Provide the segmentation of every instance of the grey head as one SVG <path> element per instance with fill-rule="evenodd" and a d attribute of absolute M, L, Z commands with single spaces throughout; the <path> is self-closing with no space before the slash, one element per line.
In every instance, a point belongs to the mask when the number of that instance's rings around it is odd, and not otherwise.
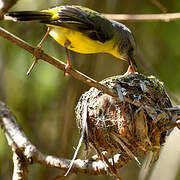
<path fill-rule="evenodd" d="M 136 43 L 134 37 L 132 33 L 125 25 L 115 21 L 111 20 L 114 27 L 117 32 L 117 37 L 119 54 L 121 58 L 121 59 L 125 60 L 129 62 L 130 65 L 131 61 L 133 65 L 136 70 L 137 66 L 135 62 L 136 48 Z"/>

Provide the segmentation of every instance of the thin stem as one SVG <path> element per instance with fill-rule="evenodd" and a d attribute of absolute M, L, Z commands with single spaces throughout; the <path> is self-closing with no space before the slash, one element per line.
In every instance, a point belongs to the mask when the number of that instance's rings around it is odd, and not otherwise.
<path fill-rule="evenodd" d="M 3 19 L 4 14 L 7 12 L 8 12 L 8 10 L 18 1 L 16 0 L 0 0 L 0 20 Z"/>
<path fill-rule="evenodd" d="M 171 21 L 178 20 L 180 19 L 180 13 L 168 13 L 164 14 L 104 14 L 105 17 L 111 19 L 119 21 L 135 21 L 133 22 L 140 21 L 163 21 L 167 22 Z"/>

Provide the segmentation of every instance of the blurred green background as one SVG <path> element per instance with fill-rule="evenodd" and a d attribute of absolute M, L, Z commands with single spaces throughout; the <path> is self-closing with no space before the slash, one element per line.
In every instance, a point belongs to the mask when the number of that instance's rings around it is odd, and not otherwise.
<path fill-rule="evenodd" d="M 0 100 L 4 101 L 16 116 L 18 121 L 32 142 L 37 146 L 39 150 L 45 153 L 71 159 L 76 146 L 80 137 L 76 124 L 74 113 L 74 109 L 82 93 L 89 89 L 88 86 L 76 80 L 69 76 L 65 78 L 63 72 L 48 64 L 40 60 L 30 76 L 26 76 L 27 71 L 33 61 L 30 54 L 24 50 L 0 36 Z M 155 75 L 164 82 L 172 99 L 177 103 L 180 99 L 180 20 L 169 22 L 129 22 L 125 23 L 132 31 L 136 39 L 138 46 L 138 53 L 136 59 L 140 72 L 150 75 Z M 59 5 L 69 5 L 74 4 L 88 7 L 103 13 L 162 13 L 160 9 L 153 4 L 151 0 L 65 0 L 45 0 L 21 0 L 10 10 L 35 10 L 46 9 L 52 6 Z M 139 169 L 136 163 L 133 162 L 120 169 L 120 174 L 123 180 L 142 180 L 146 179 L 153 180 L 159 179 L 168 180 L 176 180 L 180 179 L 180 131 L 175 130 L 168 139 L 166 144 L 163 148 L 159 161 L 150 169 Z M 71 52 L 71 62 L 76 69 L 99 81 L 113 75 L 122 74 L 127 70 L 127 63 L 119 60 L 107 54 L 83 55 Z M 32 45 L 36 46 L 46 31 L 46 27 L 42 24 L 30 23 L 23 23 L 5 22 L 1 21 L 0 26 L 23 39 Z M 8 145 L 2 130 L 0 130 L 0 179 L 4 180 L 11 179 L 13 169 L 11 148 Z M 34 164 L 29 167 L 29 180 L 49 180 L 63 173 L 57 169 L 49 168 L 40 165 Z M 65 62 L 66 62 L 65 50 L 50 37 L 48 37 L 43 45 L 43 49 L 50 55 L 56 57 Z M 172 0 L 159 0 L 167 9 L 169 13 L 180 11 L 180 1 Z M 105 176 L 91 176 L 79 174 L 66 178 L 72 180 L 94 179 L 105 180 L 116 178 Z M 84 158 L 83 147 L 79 154 L 79 158 Z M 145 178 L 146 171 L 150 172 Z"/>

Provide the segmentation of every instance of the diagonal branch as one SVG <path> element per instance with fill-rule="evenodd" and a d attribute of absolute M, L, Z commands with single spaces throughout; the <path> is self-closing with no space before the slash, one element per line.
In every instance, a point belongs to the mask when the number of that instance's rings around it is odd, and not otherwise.
<path fill-rule="evenodd" d="M 94 87 L 98 89 L 103 91 L 104 93 L 109 94 L 109 95 L 114 97 L 118 97 L 117 94 L 110 89 L 101 84 L 85 75 L 82 73 L 78 71 L 73 68 L 71 68 L 66 71 L 66 72 L 73 77 L 78 80 L 81 81 L 86 84 L 92 87 Z M 18 45 L 19 46 L 32 54 L 34 53 L 35 47 L 33 47 L 26 42 L 22 40 L 14 35 L 10 33 L 4 29 L 0 27 L 0 36 L 2 36 L 12 42 Z M 41 59 L 49 63 L 59 69 L 64 71 L 65 67 L 65 63 L 55 58 L 50 56 L 47 54 L 42 50 L 37 52 L 37 56 Z"/>
<path fill-rule="evenodd" d="M 72 68 L 71 68 L 66 71 L 69 75 L 70 75 L 76 79 L 81 81 L 86 84 L 92 87 L 94 87 L 114 97 L 117 97 L 117 94 L 111 90 L 94 80 L 90 78 L 82 73 Z M 16 44 L 27 51 L 32 54 L 34 54 L 35 47 L 31 46 L 31 45 L 24 41 L 0 27 L 0 36 L 2 36 L 12 42 Z M 55 58 L 50 56 L 47 54 L 42 50 L 37 52 L 37 56 L 41 59 L 49 63 L 59 69 L 64 71 L 65 69 L 65 63 Z"/>
<path fill-rule="evenodd" d="M 157 0 L 151 0 L 153 4 L 159 8 L 163 13 L 167 13 L 167 8 Z"/>

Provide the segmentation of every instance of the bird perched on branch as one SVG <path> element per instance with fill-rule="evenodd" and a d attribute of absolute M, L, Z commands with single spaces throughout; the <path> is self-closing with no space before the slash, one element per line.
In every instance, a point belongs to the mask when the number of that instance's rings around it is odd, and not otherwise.
<path fill-rule="evenodd" d="M 41 41 L 38 45 L 36 49 L 41 49 L 43 42 L 48 35 L 52 36 L 56 41 L 66 49 L 67 57 L 67 65 L 65 66 L 65 70 L 71 68 L 71 66 L 68 54 L 68 49 L 76 52 L 84 54 L 101 53 L 108 53 L 120 59 L 128 61 L 129 64 L 128 73 L 135 73 L 137 67 L 134 59 L 135 57 L 136 45 L 135 40 L 133 36 L 131 31 L 124 25 L 118 22 L 105 18 L 104 16 L 97 12 L 87 8 L 79 6 L 57 6 L 47 10 L 37 11 L 24 11 L 10 12 L 6 14 L 4 18 L 5 20 L 22 21 L 33 21 L 47 24 L 48 29 L 45 35 Z M 34 64 L 38 61 L 36 60 Z"/>

